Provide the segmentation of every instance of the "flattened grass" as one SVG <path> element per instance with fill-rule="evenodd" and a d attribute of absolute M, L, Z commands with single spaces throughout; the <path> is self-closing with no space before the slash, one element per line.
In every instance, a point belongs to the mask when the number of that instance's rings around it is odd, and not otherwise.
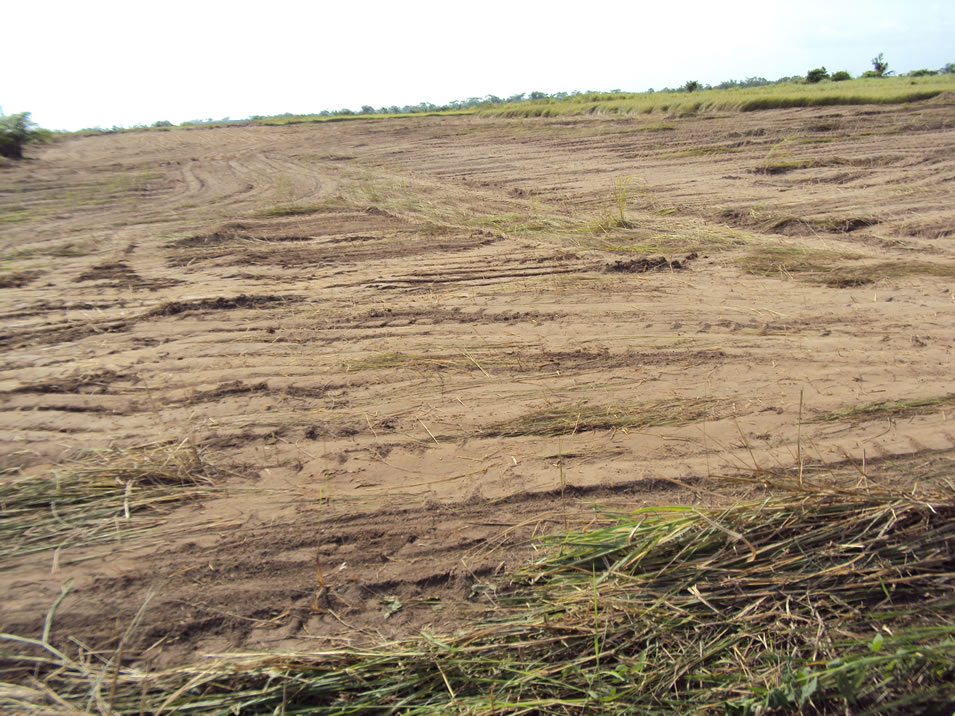
<path fill-rule="evenodd" d="M 599 527 L 546 539 L 547 554 L 498 590 L 493 619 L 446 638 L 425 634 L 416 640 L 365 650 L 223 656 L 180 668 L 148 672 L 132 666 L 101 666 L 72 658 L 47 642 L 3 635 L 25 654 L 6 655 L 8 663 L 36 674 L 29 684 L 8 686 L 4 699 L 18 708 L 94 704 L 116 713 L 354 713 L 373 710 L 391 713 L 740 713 L 943 713 L 951 709 L 955 674 L 955 490 L 923 487 L 918 497 L 883 491 L 814 488 L 719 510 L 684 506 L 646 508 L 605 520 Z"/>
<path fill-rule="evenodd" d="M 797 247 L 765 245 L 747 254 L 739 262 L 745 272 L 762 276 L 801 280 L 837 288 L 843 288 L 870 284 L 883 280 L 898 279 L 915 276 L 926 276 L 946 278 L 955 277 L 955 265 L 943 262 L 909 261 L 885 261 L 845 265 L 849 261 L 857 262 L 863 257 L 858 254 L 821 249 L 806 249 Z"/>
<path fill-rule="evenodd" d="M 161 520 L 168 506 L 209 493 L 212 484 L 207 467 L 190 440 L 178 444 L 160 443 L 127 450 L 112 450 L 89 453 L 72 463 L 52 469 L 49 473 L 20 478 L 9 475 L 0 476 L 0 565 L 32 553 L 121 541 L 156 526 Z"/>
<path fill-rule="evenodd" d="M 346 209 L 351 207 L 344 202 L 330 201 L 310 204 L 285 204 L 279 205 L 257 212 L 256 216 L 267 218 L 275 218 L 293 216 L 300 216 Z"/>
<path fill-rule="evenodd" d="M 640 429 L 652 427 L 683 425 L 707 418 L 715 418 L 726 402 L 715 399 L 689 399 L 685 400 L 664 400 L 631 405 L 583 405 L 547 408 L 531 412 L 520 417 L 490 426 L 480 432 L 481 437 L 555 436 L 600 430 L 623 429 Z"/>
<path fill-rule="evenodd" d="M 933 413 L 943 410 L 955 408 L 955 393 L 943 396 L 915 399 L 884 401 L 849 407 L 824 414 L 813 419 L 814 422 L 861 421 L 894 418 L 892 419 L 904 418 Z"/>

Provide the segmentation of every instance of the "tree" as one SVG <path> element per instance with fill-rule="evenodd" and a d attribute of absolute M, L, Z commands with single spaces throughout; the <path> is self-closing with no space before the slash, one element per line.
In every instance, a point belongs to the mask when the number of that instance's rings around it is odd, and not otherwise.
<path fill-rule="evenodd" d="M 35 123 L 31 121 L 29 112 L 16 113 L 18 114 L 6 115 L 0 114 L 0 156 L 15 159 L 21 159 L 24 145 L 29 143 L 46 141 L 51 133 L 45 130 L 39 129 Z"/>
<path fill-rule="evenodd" d="M 880 52 L 876 57 L 871 60 L 873 68 L 873 71 L 865 73 L 871 76 L 884 77 L 893 74 L 888 71 L 888 64 L 884 59 L 883 53 Z"/>
<path fill-rule="evenodd" d="M 806 81 L 810 83 L 816 83 L 829 78 L 829 74 L 824 65 L 822 67 L 810 70 L 807 74 Z"/>
<path fill-rule="evenodd" d="M 688 80 L 682 88 L 686 92 L 690 93 L 698 90 L 702 87 L 699 82 L 695 80 Z"/>
<path fill-rule="evenodd" d="M 843 70 L 832 73 L 832 74 L 830 79 L 835 82 L 845 81 L 851 79 L 851 74 L 847 71 Z"/>

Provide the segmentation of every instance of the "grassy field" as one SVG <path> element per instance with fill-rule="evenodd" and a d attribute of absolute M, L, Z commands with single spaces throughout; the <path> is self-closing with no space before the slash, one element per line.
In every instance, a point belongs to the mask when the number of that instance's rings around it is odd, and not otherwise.
<path fill-rule="evenodd" d="M 955 91 L 955 74 L 917 77 L 862 78 L 838 82 L 824 81 L 818 83 L 788 82 L 749 88 L 705 89 L 693 92 L 678 91 L 642 92 L 589 92 L 574 94 L 567 97 L 473 106 L 464 108 L 439 108 L 423 112 L 287 114 L 241 120 L 227 120 L 183 123 L 182 128 L 205 128 L 243 124 L 273 126 L 375 119 L 401 119 L 429 117 L 472 115 L 509 118 L 615 114 L 626 115 L 661 113 L 670 116 L 686 116 L 698 113 L 728 111 L 750 111 L 798 107 L 876 104 L 900 104 L 930 99 L 946 92 Z M 672 125 L 659 124 L 641 128 L 646 131 L 665 131 L 674 129 Z M 64 134 L 80 136 L 107 131 L 127 131 L 87 129 Z M 169 126 L 135 127 L 134 130 L 169 131 Z"/>
<path fill-rule="evenodd" d="M 701 112 L 732 111 L 749 111 L 797 107 L 872 104 L 898 104 L 929 99 L 947 91 L 955 91 L 955 75 L 941 75 L 924 77 L 865 78 L 840 82 L 826 81 L 814 84 L 796 83 L 774 84 L 751 88 L 709 89 L 693 92 L 617 93 L 587 93 L 559 100 L 529 101 L 480 109 L 479 114 L 485 116 L 522 117 L 603 114 L 641 114 L 662 113 L 685 115 Z"/>

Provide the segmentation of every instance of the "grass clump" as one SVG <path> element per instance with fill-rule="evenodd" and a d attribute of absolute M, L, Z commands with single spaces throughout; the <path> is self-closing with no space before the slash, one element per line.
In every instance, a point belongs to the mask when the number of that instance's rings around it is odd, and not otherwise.
<path fill-rule="evenodd" d="M 73 463 L 53 470 L 49 473 L 19 479 L 8 473 L 0 477 L 0 559 L 8 564 L 13 559 L 37 552 L 120 541 L 156 526 L 160 521 L 167 506 L 208 493 L 212 482 L 207 468 L 190 439 L 178 444 L 160 443 L 132 449 L 91 452 Z"/>
<path fill-rule="evenodd" d="M 161 671 L 76 660 L 46 641 L 2 635 L 24 653 L 6 656 L 8 664 L 33 673 L 29 682 L 7 689 L 6 703 L 29 708 L 98 705 L 103 712 L 254 713 L 587 713 L 947 713 L 952 707 L 955 672 L 955 626 L 952 591 L 955 569 L 955 493 L 950 487 L 910 496 L 867 489 L 830 489 L 808 486 L 797 492 L 723 509 L 704 509 L 689 505 L 643 509 L 603 520 L 596 528 L 546 539 L 547 555 L 518 574 L 497 593 L 493 619 L 450 637 L 429 636 L 371 649 L 284 654 L 244 654 Z"/>
<path fill-rule="evenodd" d="M 955 394 L 949 394 L 944 396 L 907 400 L 885 401 L 850 407 L 830 412 L 815 418 L 812 422 L 860 421 L 883 419 L 894 419 L 911 417 L 924 414 L 928 414 L 955 407 Z"/>
<path fill-rule="evenodd" d="M 556 436 L 601 430 L 624 429 L 641 429 L 654 427 L 683 425 L 707 418 L 715 418 L 724 402 L 714 399 L 690 399 L 686 400 L 665 400 L 632 405 L 607 406 L 593 405 L 579 405 L 568 407 L 551 407 L 529 413 L 520 417 L 491 426 L 481 431 L 480 437 Z"/>

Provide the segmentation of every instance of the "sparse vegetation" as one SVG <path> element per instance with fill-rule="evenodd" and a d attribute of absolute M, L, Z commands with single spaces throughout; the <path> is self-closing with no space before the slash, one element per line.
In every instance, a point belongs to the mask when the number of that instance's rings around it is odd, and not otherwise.
<path fill-rule="evenodd" d="M 805 80 L 810 83 L 818 83 L 825 79 L 829 79 L 829 74 L 824 66 L 819 68 L 813 69 L 808 72 Z"/>
<path fill-rule="evenodd" d="M 780 112 L 758 117 L 714 112 L 717 103 L 793 97 L 901 96 L 902 90 L 953 88 L 949 77 L 761 83 L 648 94 L 520 95 L 508 107 L 625 116 L 549 121 L 420 120 L 292 131 L 253 128 L 99 138 L 3 173 L 10 220 L 1 276 L 7 320 L 2 391 L 11 435 L 0 477 L 0 545 L 9 607 L 0 641 L 0 711 L 46 713 L 648 713 L 741 714 L 948 713 L 955 679 L 955 453 L 945 423 L 955 406 L 946 371 L 949 345 L 943 326 L 955 271 L 944 240 L 952 225 L 943 178 L 952 172 L 943 131 L 952 128 L 949 96 L 921 106 Z M 129 447 L 143 430 L 202 438 Z M 131 187 L 117 179 L 148 166 L 162 178 Z M 164 212 L 176 217 L 156 232 L 142 221 Z M 84 582 L 75 592 L 55 582 L 80 571 Z M 842 293 L 788 281 L 837 288 L 887 283 Z M 24 227 L 18 212 L 50 221 Z"/>

